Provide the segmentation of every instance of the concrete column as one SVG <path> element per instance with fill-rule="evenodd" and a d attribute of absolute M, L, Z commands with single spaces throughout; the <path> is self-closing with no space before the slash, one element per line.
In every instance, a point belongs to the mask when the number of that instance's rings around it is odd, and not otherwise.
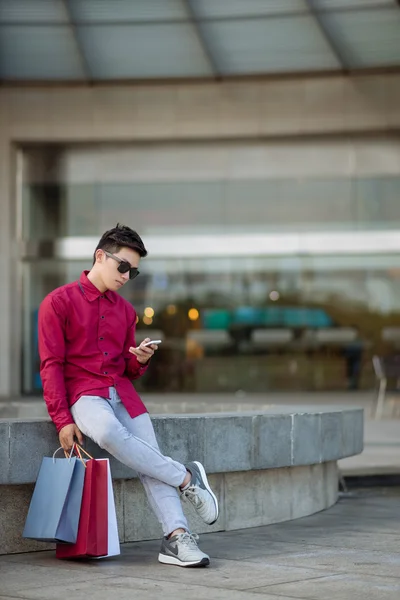
<path fill-rule="evenodd" d="M 17 392 L 17 381 L 15 365 L 16 356 L 14 326 L 15 312 L 13 308 L 11 299 L 16 297 L 16 291 L 15 287 L 17 266 L 15 236 L 14 224 L 12 214 L 13 206 L 11 188 L 11 166 L 12 162 L 11 149 L 8 139 L 8 118 L 6 100 L 4 94 L 0 91 L 0 396 L 6 396 Z"/>

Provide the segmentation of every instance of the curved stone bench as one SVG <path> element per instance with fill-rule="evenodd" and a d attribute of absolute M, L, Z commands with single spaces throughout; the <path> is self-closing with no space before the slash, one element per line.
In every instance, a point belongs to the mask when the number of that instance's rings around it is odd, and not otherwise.
<path fill-rule="evenodd" d="M 274 407 L 262 412 L 159 416 L 152 417 L 161 450 L 166 454 L 183 462 L 194 459 L 203 462 L 220 503 L 221 511 L 219 520 L 210 528 L 198 520 L 190 505 L 184 507 L 193 531 L 201 532 L 239 529 L 269 524 L 306 516 L 329 507 L 336 502 L 338 493 L 338 477 L 336 460 L 361 453 L 363 449 L 363 409 L 300 407 Z M 0 420 L 0 554 L 43 549 L 50 546 L 21 538 L 25 517 L 42 457 L 51 455 L 58 446 L 58 439 L 53 424 L 48 420 L 5 420 Z M 111 458 L 120 536 L 122 542 L 160 538 L 161 529 L 149 507 L 141 485 L 134 472 Z M 89 440 L 87 450 L 96 457 L 109 456 Z"/>

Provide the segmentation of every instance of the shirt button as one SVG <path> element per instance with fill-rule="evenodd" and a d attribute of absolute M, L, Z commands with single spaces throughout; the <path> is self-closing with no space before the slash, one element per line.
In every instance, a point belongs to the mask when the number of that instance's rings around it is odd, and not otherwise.
<path fill-rule="evenodd" d="M 103 337 L 99 337 L 99 341 L 100 339 L 101 341 L 105 339 Z"/>
<path fill-rule="evenodd" d="M 104 299 L 104 295 L 99 296 L 102 298 L 100 299 Z"/>
<path fill-rule="evenodd" d="M 104 319 L 106 317 L 102 316 L 101 315 L 101 319 Z"/>
<path fill-rule="evenodd" d="M 104 371 L 104 375 L 105 373 L 107 376 L 108 372 L 109 371 Z"/>
<path fill-rule="evenodd" d="M 104 352 L 104 355 L 108 355 L 108 352 Z"/>

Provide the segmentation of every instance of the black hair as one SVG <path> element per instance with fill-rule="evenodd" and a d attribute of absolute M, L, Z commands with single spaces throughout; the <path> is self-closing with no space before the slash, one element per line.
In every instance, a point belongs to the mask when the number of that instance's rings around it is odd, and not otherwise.
<path fill-rule="evenodd" d="M 123 248 L 129 248 L 137 252 L 141 258 L 147 257 L 147 251 L 141 238 L 137 232 L 128 227 L 121 224 L 117 223 L 116 227 L 105 232 L 102 236 L 94 252 L 93 263 L 94 265 L 96 258 L 96 251 L 99 249 L 113 253 L 117 253 Z"/>

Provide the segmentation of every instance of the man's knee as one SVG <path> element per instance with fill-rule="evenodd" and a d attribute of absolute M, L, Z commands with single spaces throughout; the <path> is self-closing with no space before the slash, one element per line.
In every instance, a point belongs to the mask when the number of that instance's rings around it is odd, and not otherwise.
<path fill-rule="evenodd" d="M 102 449 L 108 450 L 117 440 L 120 435 L 118 424 L 111 420 L 109 420 L 102 422 L 97 426 L 94 434 L 93 439 Z"/>

